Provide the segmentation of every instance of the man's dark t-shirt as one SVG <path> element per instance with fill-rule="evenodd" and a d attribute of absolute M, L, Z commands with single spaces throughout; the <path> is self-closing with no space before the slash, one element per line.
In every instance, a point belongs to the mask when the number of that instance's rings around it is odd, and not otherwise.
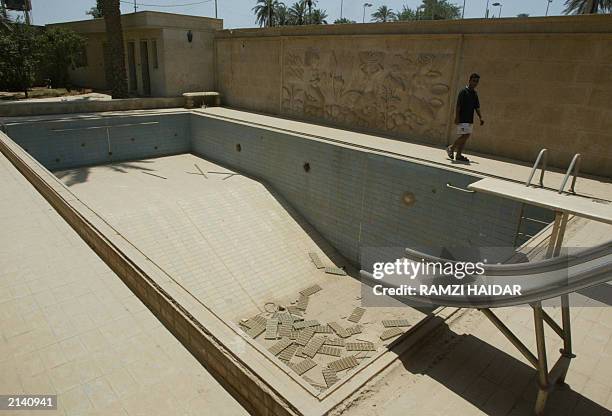
<path fill-rule="evenodd" d="M 466 86 L 460 92 L 458 96 L 457 105 L 459 109 L 459 123 L 468 123 L 473 124 L 474 120 L 474 113 L 475 109 L 479 109 L 480 105 L 478 97 L 476 91 Z"/>

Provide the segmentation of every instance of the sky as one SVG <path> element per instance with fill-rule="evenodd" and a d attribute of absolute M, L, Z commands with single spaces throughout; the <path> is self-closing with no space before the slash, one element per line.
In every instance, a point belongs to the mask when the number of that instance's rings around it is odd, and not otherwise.
<path fill-rule="evenodd" d="M 76 20 L 82 20 L 92 18 L 84 13 L 95 5 L 95 0 L 32 0 L 32 15 L 34 24 L 39 25 Z M 386 5 L 394 10 L 401 10 L 403 4 L 413 9 L 421 4 L 421 0 L 317 0 L 318 7 L 327 11 L 329 23 L 340 17 L 341 2 L 343 5 L 343 16 L 358 22 L 362 22 L 363 12 L 363 5 L 365 1 L 374 5 L 366 13 L 366 21 L 374 10 L 382 5 Z M 136 0 L 139 11 L 148 10 L 213 17 L 215 13 L 214 0 L 152 0 Z M 218 8 L 218 17 L 224 19 L 224 28 L 256 27 L 252 9 L 257 0 L 217 0 Z M 544 16 L 547 5 L 547 0 L 490 0 L 490 3 L 498 2 L 502 3 L 501 12 L 501 17 L 515 17 L 520 13 L 527 13 L 531 16 Z M 465 18 L 477 18 L 484 17 L 487 0 L 465 0 Z M 553 0 L 550 6 L 549 15 L 558 15 L 562 14 L 564 0 Z M 129 13 L 134 11 L 133 0 L 122 0 L 122 13 Z M 500 7 L 490 7 L 497 17 L 500 11 Z M 450 0 L 450 2 L 463 6 L 463 0 Z M 286 5 L 294 4 L 295 0 L 285 0 Z M 167 6 L 174 7 L 156 7 L 152 5 Z"/>

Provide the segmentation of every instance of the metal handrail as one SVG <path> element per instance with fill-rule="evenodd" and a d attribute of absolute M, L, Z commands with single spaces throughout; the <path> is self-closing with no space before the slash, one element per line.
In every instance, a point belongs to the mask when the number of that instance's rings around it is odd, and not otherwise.
<path fill-rule="evenodd" d="M 446 187 L 459 191 L 467 193 L 474 193 L 477 191 L 471 190 L 470 190 L 462 188 L 455 186 L 454 187 L 451 183 L 447 183 L 446 186 Z"/>
<path fill-rule="evenodd" d="M 547 165 L 548 149 L 544 148 L 540 150 L 540 151 L 533 166 L 529 177 L 524 186 L 530 186 L 534 175 L 541 161 L 542 161 L 542 165 L 539 183 L 541 188 L 543 185 L 543 180 Z"/>
<path fill-rule="evenodd" d="M 576 153 L 572 159 L 558 192 L 559 194 L 563 193 L 569 177 L 573 173 L 573 177 L 569 192 L 575 193 L 575 185 L 579 171 L 581 162 L 581 153 Z"/>

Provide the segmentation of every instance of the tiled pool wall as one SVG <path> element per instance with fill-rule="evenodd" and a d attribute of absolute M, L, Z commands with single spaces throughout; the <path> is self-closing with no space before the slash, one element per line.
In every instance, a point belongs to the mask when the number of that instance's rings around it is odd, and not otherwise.
<path fill-rule="evenodd" d="M 278 192 L 343 255 L 356 264 L 360 264 L 360 250 L 365 247 L 502 247 L 513 246 L 521 208 L 519 203 L 489 195 L 464 192 L 447 187 L 447 184 L 463 189 L 480 178 L 466 174 L 305 138 L 229 121 L 194 115 L 191 119 L 192 152 L 264 180 Z M 406 193 L 414 194 L 415 202 L 409 206 L 402 201 Z M 307 163 L 308 171 L 303 167 Z"/>
<path fill-rule="evenodd" d="M 8 136 L 33 156 L 49 170 L 54 171 L 79 167 L 184 153 L 190 151 L 189 113 L 184 114 L 121 116 L 86 118 L 69 118 L 56 120 L 14 123 L 7 123 L 6 127 Z"/>
<path fill-rule="evenodd" d="M 200 115 L 183 113 L 162 115 L 132 115 L 95 118 L 76 118 L 25 123 L 12 123 L 7 126 L 9 136 L 51 171 L 190 152 L 263 180 L 270 185 L 334 246 L 338 251 L 355 264 L 360 264 L 360 250 L 366 247 L 485 247 L 512 246 L 515 240 L 520 210 L 519 203 L 488 195 L 464 192 L 451 188 L 447 184 L 463 189 L 480 178 L 471 175 L 266 129 Z M 406 193 L 413 195 L 415 203 L 407 205 L 403 200 Z"/>

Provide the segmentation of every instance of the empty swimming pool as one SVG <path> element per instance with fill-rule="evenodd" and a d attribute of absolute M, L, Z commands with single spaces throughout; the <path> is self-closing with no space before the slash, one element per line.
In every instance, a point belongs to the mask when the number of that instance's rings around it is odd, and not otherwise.
<path fill-rule="evenodd" d="M 367 379 L 365 368 L 412 334 L 432 311 L 414 309 L 401 305 L 361 310 L 361 287 L 358 274 L 363 248 L 446 246 L 514 246 L 521 205 L 492 196 L 461 191 L 480 176 L 332 141 L 201 113 L 148 111 L 144 112 L 15 120 L 6 123 L 6 133 L 19 147 L 25 164 L 54 173 L 44 178 L 125 256 L 217 340 L 219 349 L 226 349 L 273 390 L 302 412 L 314 402 L 321 409 L 332 394 L 347 395 L 349 379 Z M 389 324 L 401 328 L 393 337 L 381 336 Z M 334 375 L 322 370 L 332 367 Z"/>

